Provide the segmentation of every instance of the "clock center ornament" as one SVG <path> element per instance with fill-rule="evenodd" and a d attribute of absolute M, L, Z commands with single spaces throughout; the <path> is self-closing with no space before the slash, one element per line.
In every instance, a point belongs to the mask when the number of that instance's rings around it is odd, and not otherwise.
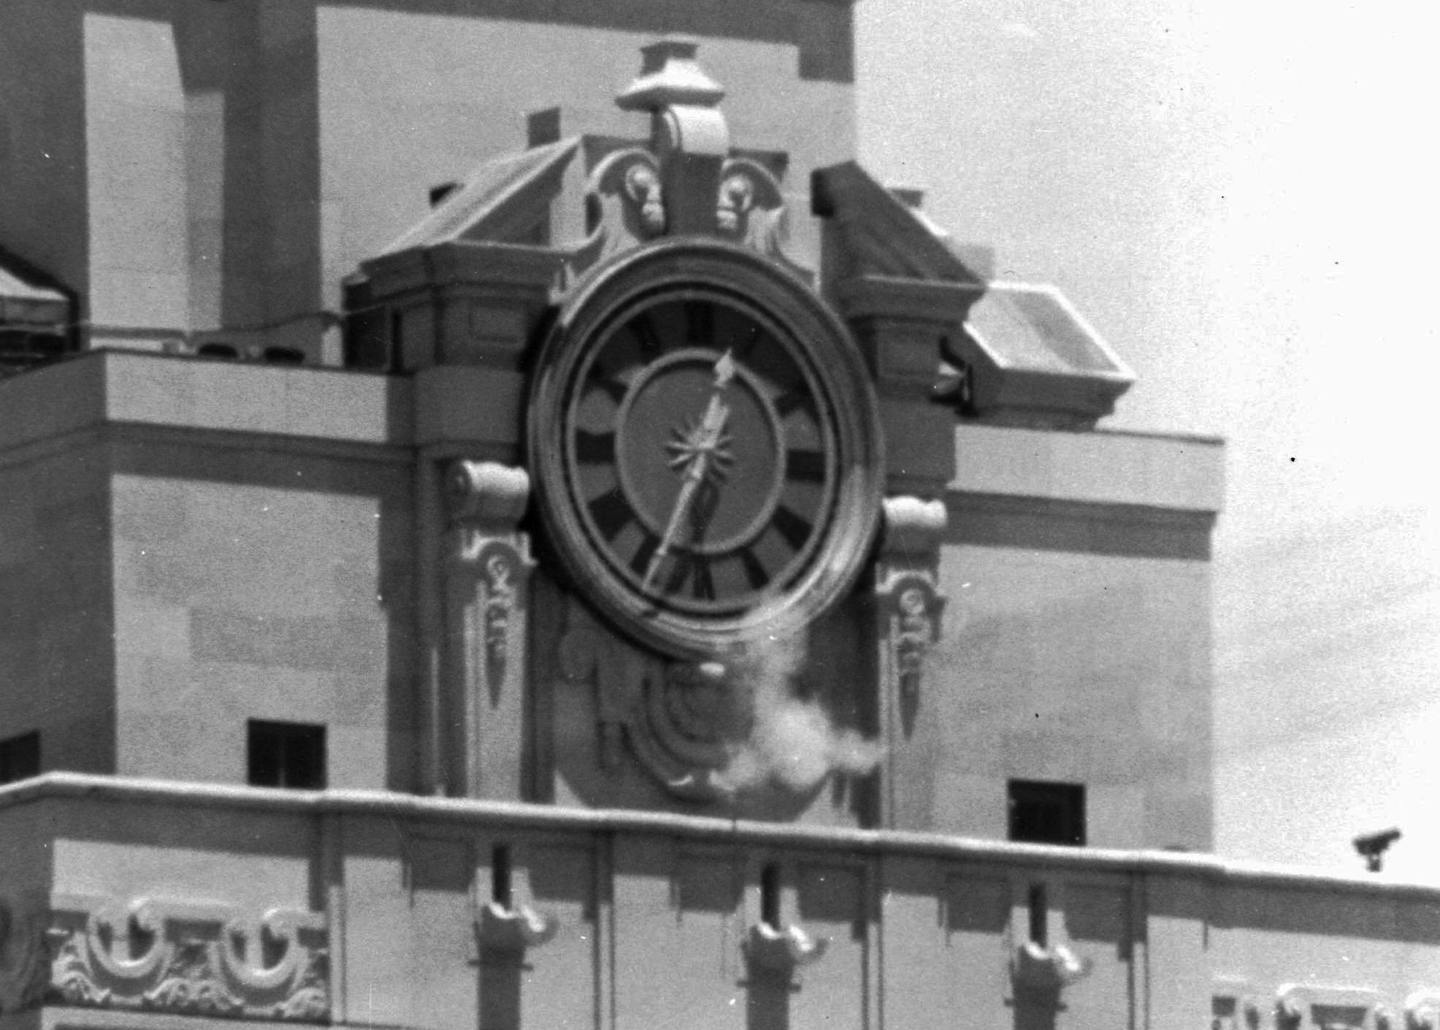
<path fill-rule="evenodd" d="M 537 357 L 528 408 L 528 460 L 549 551 L 586 607 L 572 605 L 559 660 L 569 679 L 592 682 L 597 692 L 603 763 L 619 765 L 618 738 L 676 795 L 702 801 L 735 792 L 735 761 L 753 741 L 788 725 L 797 746 L 854 756 L 865 749 L 834 728 L 818 703 L 788 701 L 798 670 L 766 671 L 753 652 L 776 645 L 794 650 L 804 630 L 848 595 L 869 559 L 881 516 L 883 450 L 876 398 L 863 360 L 845 325 L 778 249 L 784 227 L 778 185 L 757 162 L 730 154 L 728 130 L 716 105 L 724 92 L 694 64 L 694 43 L 671 39 L 647 48 L 641 77 L 616 100 L 622 108 L 652 112 L 652 147 L 616 151 L 590 177 L 600 202 L 628 205 L 629 217 L 599 216 L 594 263 L 579 262 Z M 792 791 L 814 786 L 835 763 L 825 758 L 816 777 L 776 775 Z"/>

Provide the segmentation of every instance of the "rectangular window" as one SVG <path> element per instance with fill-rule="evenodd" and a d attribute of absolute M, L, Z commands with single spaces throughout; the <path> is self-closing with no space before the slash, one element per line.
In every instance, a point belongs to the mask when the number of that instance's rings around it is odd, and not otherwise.
<path fill-rule="evenodd" d="M 1008 782 L 1009 837 L 1011 841 L 1082 846 L 1086 844 L 1085 791 L 1083 784 L 1035 781 L 1013 780 Z"/>
<path fill-rule="evenodd" d="M 324 789 L 326 785 L 326 731 L 323 725 L 250 720 L 248 724 L 248 781 L 251 785 L 300 789 Z"/>
<path fill-rule="evenodd" d="M 41 770 L 40 751 L 40 735 L 37 730 L 0 741 L 0 784 L 9 783 L 39 775 Z"/>

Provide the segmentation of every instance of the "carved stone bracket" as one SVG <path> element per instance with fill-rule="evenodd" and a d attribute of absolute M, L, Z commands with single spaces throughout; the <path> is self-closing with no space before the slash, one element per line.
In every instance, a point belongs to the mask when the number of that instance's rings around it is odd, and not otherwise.
<path fill-rule="evenodd" d="M 187 1014 L 305 1022 L 328 1022 L 330 1015 L 328 941 L 323 915 L 278 907 L 252 919 L 227 906 L 170 902 L 141 898 L 128 901 L 58 898 L 47 920 L 46 943 L 49 961 L 42 995 L 49 1000 L 62 1004 Z"/>
<path fill-rule="evenodd" d="M 510 624 L 517 609 L 521 588 L 535 564 L 530 555 L 528 538 L 513 528 L 525 510 L 530 490 L 529 476 L 524 470 L 495 463 L 461 460 L 452 462 L 444 485 L 452 523 L 451 561 L 479 579 L 478 602 L 487 676 L 493 692 L 504 678 L 509 654 Z"/>
<path fill-rule="evenodd" d="M 1012 980 L 1016 987 L 1038 992 L 1056 994 L 1087 976 L 1092 968 L 1092 960 L 1077 955 L 1066 945 L 1043 946 L 1034 942 L 1026 942 L 1017 949 L 1013 957 L 1011 970 Z"/>
<path fill-rule="evenodd" d="M 830 943 L 828 938 L 814 938 L 797 925 L 791 924 L 778 929 L 763 922 L 752 925 L 742 945 L 746 959 L 751 965 L 788 979 L 801 967 L 811 965 L 823 958 Z"/>
<path fill-rule="evenodd" d="M 492 901 L 480 906 L 476 915 L 475 930 L 482 954 L 497 954 L 518 958 L 528 949 L 538 947 L 553 939 L 559 928 L 559 922 L 554 916 L 539 912 L 527 905 L 519 904 L 508 906 Z"/>
<path fill-rule="evenodd" d="M 937 570 L 939 549 L 947 518 L 943 501 L 926 501 L 912 496 L 888 497 L 884 503 L 885 530 L 876 581 L 877 615 L 900 705 L 909 732 L 920 697 L 924 660 L 930 646 L 939 640 L 946 598 L 939 588 Z"/>

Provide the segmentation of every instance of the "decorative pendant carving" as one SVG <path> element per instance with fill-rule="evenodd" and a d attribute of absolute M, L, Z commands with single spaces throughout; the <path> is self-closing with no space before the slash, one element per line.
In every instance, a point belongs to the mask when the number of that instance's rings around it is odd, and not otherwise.
<path fill-rule="evenodd" d="M 483 797 L 487 789 L 482 772 L 482 735 L 502 704 L 518 711 L 522 667 L 524 599 L 528 577 L 534 566 L 527 536 L 516 528 L 529 500 L 530 480 L 525 470 L 492 462 L 459 459 L 450 463 L 445 479 L 444 497 L 450 520 L 446 559 L 443 563 L 446 632 L 444 721 L 454 732 L 447 762 L 451 792 Z"/>
<path fill-rule="evenodd" d="M 875 591 L 880 629 L 885 655 L 881 666 L 889 669 L 889 681 L 896 697 L 906 736 L 912 733 L 920 699 L 925 658 L 931 645 L 939 640 L 946 599 L 939 589 L 936 570 L 941 539 L 948 518 L 943 502 L 904 496 L 887 498 L 884 503 L 885 529 Z"/>
<path fill-rule="evenodd" d="M 164 902 L 142 898 L 127 902 L 79 899 L 53 911 L 47 918 L 48 962 L 25 1004 L 35 1004 L 41 995 L 67 1005 L 304 1022 L 327 1022 L 330 1014 L 326 933 L 321 915 L 296 910 L 272 909 L 257 919 L 240 918 L 234 910 L 219 906 Z"/>
<path fill-rule="evenodd" d="M 688 801 L 711 801 L 728 797 L 733 791 L 720 774 L 729 759 L 728 744 L 744 738 L 749 726 L 749 706 L 726 678 L 724 668 L 715 663 L 668 662 L 639 650 L 599 624 L 576 599 L 568 602 L 566 631 L 561 641 L 561 673 L 571 682 L 591 685 L 596 693 L 601 766 L 612 772 L 620 766 L 622 736 L 635 758 L 674 796 Z"/>

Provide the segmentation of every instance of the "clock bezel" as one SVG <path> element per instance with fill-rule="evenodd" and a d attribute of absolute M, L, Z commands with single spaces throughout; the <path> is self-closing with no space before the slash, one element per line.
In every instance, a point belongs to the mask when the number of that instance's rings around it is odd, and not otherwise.
<path fill-rule="evenodd" d="M 843 322 L 815 294 L 806 282 L 753 252 L 725 242 L 674 237 L 622 254 L 594 270 L 562 304 L 538 352 L 527 412 L 528 458 L 548 552 L 556 557 L 572 586 L 621 631 L 643 644 L 678 658 L 711 658 L 753 635 L 788 635 L 823 614 L 849 592 L 867 560 L 880 521 L 884 461 L 878 407 L 866 367 Z M 566 462 L 569 394 L 592 349 L 601 346 L 619 314 L 646 300 L 657 304 L 688 290 L 727 295 L 778 327 L 792 356 L 817 383 L 828 412 L 837 479 L 828 503 L 828 523 L 816 530 L 820 542 L 792 582 L 765 603 L 735 615 L 688 615 L 666 610 L 625 582 L 591 541 Z"/>

